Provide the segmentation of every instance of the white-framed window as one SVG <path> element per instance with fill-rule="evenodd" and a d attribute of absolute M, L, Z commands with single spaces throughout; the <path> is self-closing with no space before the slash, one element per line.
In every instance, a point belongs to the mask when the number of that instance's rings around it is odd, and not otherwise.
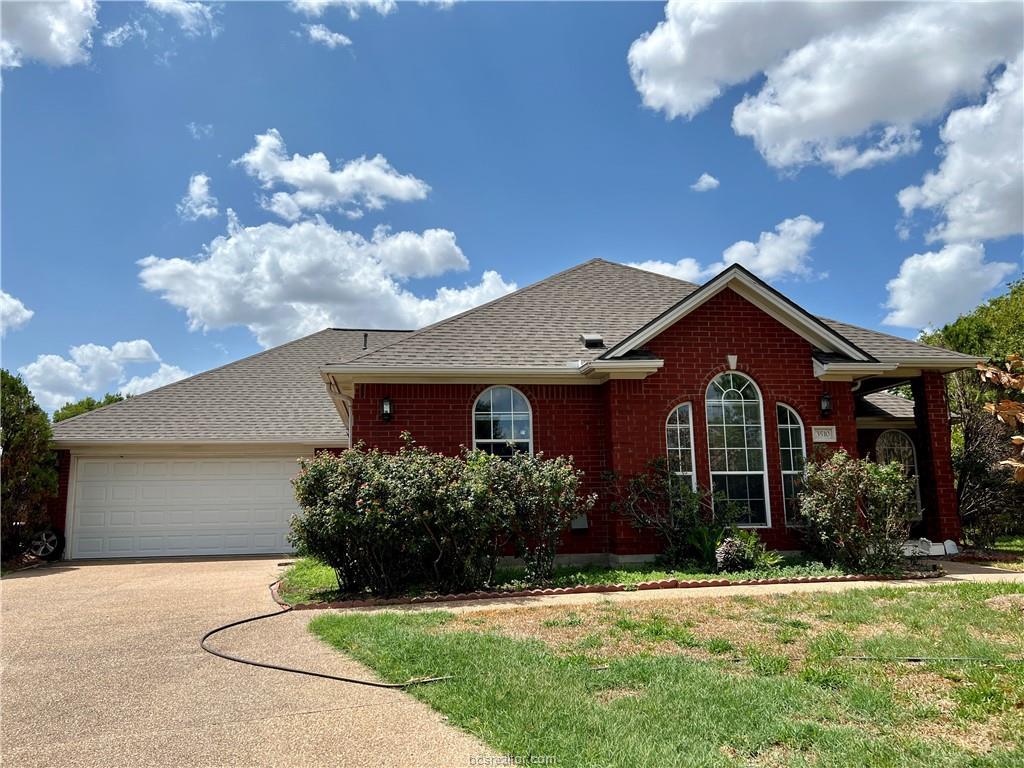
<path fill-rule="evenodd" d="M 532 433 L 532 412 L 527 398 L 517 389 L 504 385 L 489 387 L 477 397 L 473 409 L 473 423 L 474 447 L 495 455 L 509 456 L 516 451 L 533 452 Z"/>
<path fill-rule="evenodd" d="M 767 473 L 765 455 L 764 424 L 761 393 L 752 379 L 740 373 L 726 372 L 714 378 L 706 391 L 706 404 L 709 458 L 712 492 L 722 496 L 746 510 L 739 523 L 751 527 L 770 527 L 770 506 L 767 491 Z"/>
<path fill-rule="evenodd" d="M 678 476 L 684 478 L 691 488 L 696 488 L 696 481 L 694 467 L 692 417 L 692 408 L 690 403 L 682 403 L 672 410 L 666 422 L 666 441 L 669 470 Z"/>
<path fill-rule="evenodd" d="M 922 514 L 920 496 L 920 486 L 917 466 L 916 449 L 912 440 L 908 434 L 899 430 L 891 429 L 883 432 L 877 437 L 875 449 L 877 463 L 886 464 L 895 462 L 901 465 L 907 477 L 913 477 L 915 484 L 916 506 L 916 512 L 912 520 L 922 520 Z"/>
<path fill-rule="evenodd" d="M 787 526 L 801 525 L 798 502 L 798 495 L 800 483 L 803 477 L 806 460 L 806 448 L 804 426 L 797 412 L 787 405 L 777 403 L 777 415 L 785 522 Z"/>

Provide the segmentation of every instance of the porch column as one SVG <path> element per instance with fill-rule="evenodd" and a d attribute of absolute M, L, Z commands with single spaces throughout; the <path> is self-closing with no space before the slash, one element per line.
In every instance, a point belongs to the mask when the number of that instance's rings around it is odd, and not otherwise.
<path fill-rule="evenodd" d="M 915 404 L 914 410 L 917 428 L 926 449 L 919 458 L 919 473 L 924 504 L 925 526 L 928 538 L 937 541 L 949 539 L 959 542 L 961 531 L 951 460 L 949 410 L 943 373 L 925 370 L 920 377 L 910 380 Z"/>

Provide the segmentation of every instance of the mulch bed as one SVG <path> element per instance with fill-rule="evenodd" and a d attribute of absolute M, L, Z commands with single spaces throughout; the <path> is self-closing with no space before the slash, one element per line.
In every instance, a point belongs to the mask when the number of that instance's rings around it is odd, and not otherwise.
<path fill-rule="evenodd" d="M 645 590 L 740 586 L 866 581 L 893 581 L 929 579 L 943 576 L 944 572 L 940 570 L 913 572 L 900 575 L 866 574 L 835 576 L 775 578 L 732 581 L 724 579 L 712 580 L 667 580 L 644 582 L 633 585 L 615 584 L 585 585 L 557 588 L 542 588 L 512 591 L 472 592 L 468 593 L 409 597 L 373 598 L 297 604 L 290 607 L 294 610 L 348 609 L 397 605 L 413 605 L 499 599 L 594 593 L 606 593 Z M 277 594 L 277 583 L 271 589 L 274 599 L 282 606 L 286 605 Z"/>

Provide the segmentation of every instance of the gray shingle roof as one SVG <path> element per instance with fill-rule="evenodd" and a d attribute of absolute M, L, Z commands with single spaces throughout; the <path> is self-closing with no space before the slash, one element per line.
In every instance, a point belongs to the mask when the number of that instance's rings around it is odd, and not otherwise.
<path fill-rule="evenodd" d="M 912 363 L 915 359 L 946 360 L 953 364 L 962 363 L 967 366 L 972 365 L 978 358 L 953 351 L 920 343 L 877 331 L 822 317 L 821 320 L 841 335 L 881 361 L 898 360 Z"/>
<path fill-rule="evenodd" d="M 597 259 L 584 263 L 481 306 L 415 332 L 390 345 L 345 363 L 353 369 L 398 366 L 469 368 L 535 367 L 564 368 L 569 361 L 592 360 L 699 287 L 673 278 Z M 586 348 L 579 337 L 586 332 L 602 335 L 606 348 Z"/>
<path fill-rule="evenodd" d="M 855 405 L 856 416 L 874 418 L 914 419 L 914 401 L 885 391 L 880 391 L 857 398 Z"/>
<path fill-rule="evenodd" d="M 592 360 L 650 322 L 700 287 L 691 283 L 596 258 L 496 300 L 410 334 L 392 344 L 346 362 L 346 369 L 397 367 L 452 368 L 564 368 L 569 361 Z M 882 360 L 936 359 L 969 365 L 974 358 L 826 318 L 818 318 L 828 327 L 870 355 Z M 605 338 L 605 348 L 587 349 L 580 340 L 581 333 L 599 333 Z"/>
<path fill-rule="evenodd" d="M 311 443 L 334 441 L 339 445 L 347 445 L 348 434 L 318 372 L 321 365 L 361 354 L 364 332 L 370 349 L 395 341 L 408 331 L 328 329 L 229 364 L 53 425 L 56 442 L 101 442 L 106 443 L 170 441 L 221 442 L 278 442 Z"/>

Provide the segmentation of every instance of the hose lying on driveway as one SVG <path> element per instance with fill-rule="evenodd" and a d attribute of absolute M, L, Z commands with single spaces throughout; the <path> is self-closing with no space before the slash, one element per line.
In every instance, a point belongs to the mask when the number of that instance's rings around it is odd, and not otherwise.
<path fill-rule="evenodd" d="M 416 685 L 444 681 L 452 676 L 446 676 L 412 679 L 402 683 L 388 683 L 352 678 L 305 670 L 247 659 L 213 649 L 207 645 L 207 640 L 214 635 L 231 628 L 260 620 L 282 615 L 292 610 L 291 606 L 285 606 L 281 610 L 243 619 L 219 626 L 205 633 L 200 641 L 200 647 L 205 651 L 215 656 L 231 661 L 252 666 L 338 681 L 346 683 L 389 689 L 404 689 Z"/>

